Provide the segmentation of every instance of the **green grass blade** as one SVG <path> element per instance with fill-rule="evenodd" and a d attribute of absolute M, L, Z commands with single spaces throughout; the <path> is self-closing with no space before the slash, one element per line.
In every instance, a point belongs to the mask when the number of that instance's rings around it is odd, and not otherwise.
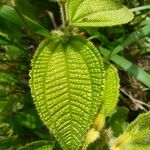
<path fill-rule="evenodd" d="M 109 59 L 119 66 L 127 72 L 134 76 L 139 80 L 145 85 L 150 88 L 150 74 L 138 67 L 123 57 L 119 56 L 120 55 L 115 54 L 110 57 L 111 51 L 108 50 L 101 47 L 100 46 L 100 51 L 102 55 L 108 59 Z"/>
<path fill-rule="evenodd" d="M 148 24 L 138 30 L 133 32 L 134 33 L 132 33 L 127 37 L 124 38 L 124 42 L 119 45 L 115 48 L 114 49 L 111 54 L 111 55 L 119 53 L 121 51 L 126 47 L 142 38 L 146 36 L 150 35 L 150 24 Z"/>
<path fill-rule="evenodd" d="M 150 5 L 145 5 L 147 6 L 143 6 L 130 9 L 132 10 L 130 11 L 134 12 L 143 10 L 150 9 Z"/>

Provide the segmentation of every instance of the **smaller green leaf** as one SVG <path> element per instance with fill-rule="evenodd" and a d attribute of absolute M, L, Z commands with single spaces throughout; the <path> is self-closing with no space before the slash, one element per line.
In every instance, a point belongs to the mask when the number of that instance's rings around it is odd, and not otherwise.
<path fill-rule="evenodd" d="M 106 80 L 105 81 L 105 90 L 104 94 L 103 99 L 102 107 L 100 112 L 104 114 L 106 115 L 104 116 L 109 116 L 115 108 L 117 104 L 119 95 L 119 78 L 117 70 L 117 68 L 116 68 L 112 65 L 108 63 L 105 63 Z"/>
<path fill-rule="evenodd" d="M 98 26 L 96 27 L 110 26 L 124 24 L 129 22 L 133 19 L 133 15 L 131 11 L 129 9 L 122 5 L 122 1 L 118 0 L 69 0 L 67 3 L 67 16 L 72 25 L 79 26 Z"/>
<path fill-rule="evenodd" d="M 140 148 L 144 149 L 142 150 L 146 150 L 150 149 L 150 112 L 143 114 L 138 117 L 135 121 L 131 123 L 125 132 L 120 136 L 112 143 L 111 150 L 141 150 Z"/>
<path fill-rule="evenodd" d="M 47 141 L 42 140 L 40 141 L 36 141 L 25 145 L 25 146 L 18 148 L 18 150 L 52 150 L 52 145 Z"/>
<path fill-rule="evenodd" d="M 105 84 L 103 98 L 100 111 L 96 117 L 96 118 L 91 129 L 88 132 L 86 137 L 85 142 L 83 147 L 85 148 L 91 143 L 92 143 L 98 139 L 100 134 L 99 133 L 104 126 L 105 124 L 105 118 L 110 115 L 110 114 L 114 109 L 116 106 L 118 100 L 119 92 L 119 77 L 117 71 L 117 70 L 114 66 L 109 63 L 105 63 L 104 65 L 105 71 Z"/>

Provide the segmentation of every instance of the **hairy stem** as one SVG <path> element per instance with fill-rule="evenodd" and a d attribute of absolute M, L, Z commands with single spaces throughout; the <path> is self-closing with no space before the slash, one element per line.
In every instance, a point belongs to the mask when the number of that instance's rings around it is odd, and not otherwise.
<path fill-rule="evenodd" d="M 49 11 L 46 11 L 46 12 L 51 20 L 54 27 L 56 30 L 58 28 L 54 17 L 53 13 Z"/>
<path fill-rule="evenodd" d="M 65 2 L 60 2 L 59 5 L 60 5 L 61 15 L 62 23 L 62 27 L 65 27 L 66 25 L 66 13 Z"/>

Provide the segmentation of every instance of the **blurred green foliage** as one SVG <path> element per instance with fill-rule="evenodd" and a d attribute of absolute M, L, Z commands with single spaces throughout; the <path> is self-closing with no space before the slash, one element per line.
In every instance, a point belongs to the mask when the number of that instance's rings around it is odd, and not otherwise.
<path fill-rule="evenodd" d="M 46 11 L 49 11 L 53 13 L 57 24 L 60 25 L 61 21 L 60 13 L 58 4 L 49 0 L 40 1 L 34 0 L 1 0 L 0 3 L 0 150 L 14 150 L 30 142 L 38 140 L 46 140 L 51 141 L 51 144 L 55 144 L 55 149 L 60 146 L 54 143 L 56 143 L 52 135 L 50 135 L 48 131 L 41 121 L 33 103 L 28 84 L 29 75 L 28 74 L 30 67 L 30 61 L 37 46 L 43 38 L 49 36 L 49 32 L 54 29 L 52 22 Z M 124 0 L 124 3 L 130 8 L 132 8 L 135 14 L 135 18 L 131 23 L 126 25 L 107 28 L 81 28 L 81 33 L 90 38 L 99 48 L 102 55 L 107 59 L 113 62 L 120 70 L 120 76 L 122 77 L 121 84 L 126 89 L 134 89 L 133 79 L 132 78 L 133 76 L 140 80 L 142 84 L 137 81 L 136 82 L 143 91 L 146 87 L 150 88 L 150 67 L 150 61 L 147 61 L 148 64 L 142 66 L 142 61 L 138 62 L 137 60 L 147 60 L 150 56 L 150 10 L 146 6 L 150 5 L 149 0 Z M 122 93 L 120 97 L 121 101 L 119 105 L 124 106 L 117 109 L 108 121 L 108 124 L 114 131 L 115 136 L 119 135 L 128 125 L 129 122 L 136 118 L 136 117 L 142 110 L 133 111 L 134 108 L 128 96 Z M 143 103 L 147 103 L 150 96 L 146 90 L 142 96 Z M 119 129 L 116 133 L 116 128 Z M 125 77 L 123 69 L 125 71 Z"/>

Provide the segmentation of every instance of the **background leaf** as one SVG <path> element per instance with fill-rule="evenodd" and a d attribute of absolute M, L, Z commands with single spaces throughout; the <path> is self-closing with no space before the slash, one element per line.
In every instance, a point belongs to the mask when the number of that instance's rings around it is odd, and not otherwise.
<path fill-rule="evenodd" d="M 115 0 L 100 0 L 102 1 L 96 0 L 81 0 L 73 1 L 75 0 L 71 0 L 67 2 L 67 16 L 72 25 L 81 26 L 95 26 L 99 27 L 104 26 L 109 26 L 118 25 L 122 24 L 127 23 L 133 19 L 133 15 L 131 11 L 124 6 L 123 6 L 121 1 Z"/>
<path fill-rule="evenodd" d="M 24 146 L 19 148 L 18 150 L 52 150 L 52 145 L 47 141 L 37 141 L 30 143 Z"/>
<path fill-rule="evenodd" d="M 0 9 L 0 17 L 4 18 L 9 21 L 15 24 L 20 27 L 20 26 L 30 28 L 30 30 L 40 35 L 48 37 L 49 35 L 49 34 L 48 30 L 36 22 L 30 18 L 24 15 L 21 16 L 25 19 L 23 20 L 22 20 L 15 10 L 11 7 L 6 5 L 3 5 Z M 25 23 L 26 21 L 26 25 Z"/>
<path fill-rule="evenodd" d="M 127 117 L 128 119 L 128 114 L 129 110 L 125 107 L 118 107 L 114 113 L 112 115 L 108 121 L 107 126 L 107 127 L 111 128 L 113 135 L 114 136 L 116 137 L 123 133 L 123 132 L 128 126 Z"/>
<path fill-rule="evenodd" d="M 115 54 L 111 57 L 110 58 L 108 57 L 112 54 L 111 53 L 110 51 L 105 49 L 101 47 L 100 50 L 101 54 L 105 57 L 112 61 L 122 68 L 127 72 L 128 72 L 134 76 L 144 84 L 150 88 L 150 82 L 146 82 L 149 81 L 150 81 L 150 74 L 144 71 L 143 70 L 132 63 L 124 58 L 120 56 Z"/>
<path fill-rule="evenodd" d="M 142 146 L 143 148 L 141 148 L 146 150 L 147 150 L 149 146 L 150 149 L 150 112 L 147 113 L 143 114 L 138 117 L 135 121 L 131 123 L 125 132 L 121 135 L 115 140 L 113 145 L 112 146 L 112 150 L 116 148 L 122 148 L 122 150 L 128 149 L 126 150 L 137 149 L 137 150 L 140 149 Z M 117 144 L 121 143 L 120 144 L 120 145 Z M 122 144 L 121 142 L 122 140 Z"/>

